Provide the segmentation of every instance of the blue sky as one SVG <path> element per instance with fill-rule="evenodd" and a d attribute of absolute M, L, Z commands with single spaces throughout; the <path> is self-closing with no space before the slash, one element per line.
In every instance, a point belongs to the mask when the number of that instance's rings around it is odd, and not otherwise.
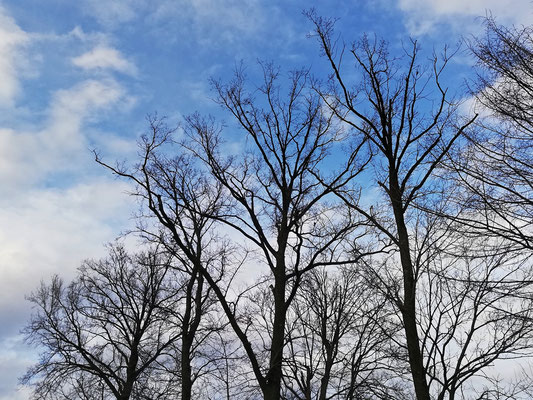
<path fill-rule="evenodd" d="M 31 310 L 24 297 L 55 272 L 69 280 L 83 259 L 104 255 L 103 245 L 133 225 L 130 215 L 136 206 L 125 193 L 129 189 L 94 163 L 90 149 L 96 148 L 109 160 L 136 157 L 135 141 L 146 125 L 145 115 L 156 111 L 176 124 L 183 115 L 196 111 L 226 117 L 210 98 L 209 77 L 227 77 L 242 59 L 253 77 L 257 59 L 270 60 L 286 69 L 308 66 L 319 75 L 326 69 L 315 41 L 306 37 L 312 28 L 301 12 L 311 4 L 305 1 L 169 0 L 0 0 L 0 191 L 0 400 L 27 399 L 27 393 L 17 389 L 17 379 L 35 359 L 36 351 L 22 344 L 19 332 L 29 318 Z M 480 17 L 491 11 L 499 22 L 507 24 L 533 24 L 533 7 L 529 0 L 391 0 L 323 1 L 313 3 L 319 15 L 339 17 L 337 30 L 348 43 L 365 32 L 383 37 L 396 47 L 411 37 L 417 38 L 425 50 L 440 49 L 444 43 L 455 45 L 462 36 L 481 32 Z M 458 83 L 467 76 L 471 62 L 465 54 L 459 54 L 451 68 Z"/>

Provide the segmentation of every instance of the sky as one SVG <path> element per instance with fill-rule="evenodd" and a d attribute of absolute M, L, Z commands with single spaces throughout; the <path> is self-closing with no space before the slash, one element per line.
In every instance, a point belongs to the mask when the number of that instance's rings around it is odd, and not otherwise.
<path fill-rule="evenodd" d="M 31 316 L 31 306 L 24 298 L 55 273 L 70 280 L 83 259 L 103 257 L 106 244 L 134 226 L 135 202 L 127 193 L 130 188 L 94 162 L 92 150 L 96 148 L 105 160 L 135 160 L 137 139 L 146 127 L 146 115 L 156 113 L 167 116 L 169 125 L 178 124 L 182 117 L 195 111 L 229 119 L 213 101 L 209 78 L 227 78 L 242 61 L 253 77 L 258 60 L 271 61 L 286 70 L 307 67 L 320 76 L 328 72 L 315 40 L 308 37 L 313 27 L 301 12 L 313 5 L 318 15 L 339 18 L 335 29 L 348 44 L 366 33 L 384 38 L 396 47 L 415 37 L 425 50 L 440 49 L 445 43 L 455 46 L 462 37 L 482 33 L 481 17 L 490 13 L 502 24 L 533 25 L 533 4 L 528 0 L 345 0 L 318 1 L 280 0 L 0 0 L 0 400 L 28 399 L 28 392 L 17 386 L 17 379 L 37 358 L 37 350 L 23 343 L 20 332 Z M 457 80 L 466 79 L 473 63 L 466 53 L 458 53 L 450 68 Z"/>

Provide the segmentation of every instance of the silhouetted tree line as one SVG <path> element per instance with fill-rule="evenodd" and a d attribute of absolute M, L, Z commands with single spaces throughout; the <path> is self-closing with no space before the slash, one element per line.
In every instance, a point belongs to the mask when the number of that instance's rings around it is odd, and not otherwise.
<path fill-rule="evenodd" d="M 251 90 L 242 68 L 229 81 L 211 81 L 218 103 L 229 112 L 246 137 L 235 152 L 225 135 L 225 128 L 213 118 L 194 113 L 186 118 L 178 134 L 157 117 L 149 118 L 149 132 L 141 139 L 137 163 L 111 165 L 96 155 L 96 160 L 119 177 L 134 184 L 142 209 L 137 232 L 149 245 L 144 253 L 129 254 L 119 245 L 111 245 L 107 259 L 84 262 L 75 281 L 67 285 L 58 276 L 28 297 L 36 310 L 25 331 L 27 340 L 42 348 L 41 358 L 21 380 L 34 388 L 34 398 L 45 399 L 432 399 L 530 399 L 532 387 L 526 373 L 509 371 L 509 360 L 521 358 L 524 369 L 533 344 L 533 266 L 533 33 L 531 28 L 504 28 L 488 17 L 484 36 L 469 41 L 469 50 L 477 61 L 477 78 L 468 83 L 476 112 L 468 115 L 442 82 L 451 55 L 445 53 L 420 62 L 418 42 L 412 41 L 401 58 L 390 56 L 386 42 L 364 37 L 349 47 L 336 38 L 333 21 L 308 12 L 314 34 L 332 74 L 323 80 L 303 69 L 284 75 L 272 64 L 261 64 L 264 79 Z"/>

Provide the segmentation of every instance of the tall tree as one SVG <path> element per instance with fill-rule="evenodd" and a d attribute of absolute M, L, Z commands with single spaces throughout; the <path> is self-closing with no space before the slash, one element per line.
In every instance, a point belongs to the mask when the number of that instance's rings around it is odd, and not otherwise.
<path fill-rule="evenodd" d="M 393 321 L 390 303 L 368 283 L 365 272 L 358 265 L 350 265 L 337 270 L 319 269 L 315 270 L 307 276 L 291 308 L 291 312 L 287 359 L 285 370 L 285 398 L 308 400 L 345 399 L 364 399 L 368 398 L 395 399 L 407 398 L 398 383 L 401 372 L 397 370 L 397 362 L 389 355 L 395 346 L 391 338 L 398 327 Z"/>
<path fill-rule="evenodd" d="M 343 193 L 338 193 L 352 209 L 365 217 L 392 245 L 397 255 L 396 261 L 401 273 L 401 281 L 389 286 L 403 323 L 410 367 L 416 395 L 419 400 L 431 398 L 425 369 L 418 324 L 417 300 L 420 272 L 414 260 L 425 250 L 415 248 L 409 224 L 415 210 L 415 202 L 430 202 L 435 193 L 435 171 L 454 144 L 476 117 L 457 126 L 456 107 L 441 83 L 441 77 L 449 59 L 445 53 L 439 62 L 437 56 L 429 67 L 418 64 L 419 47 L 416 42 L 412 43 L 411 50 L 406 50 L 403 58 L 397 59 L 390 56 L 385 43 L 365 37 L 349 50 L 361 80 L 356 83 L 350 82 L 343 70 L 343 57 L 345 49 L 333 40 L 334 21 L 318 17 L 311 12 L 309 16 L 315 26 L 315 32 L 323 52 L 332 70 L 331 78 L 325 87 L 316 87 L 325 104 L 334 112 L 336 116 L 353 129 L 354 134 L 366 138 L 374 155 L 372 162 L 375 185 L 382 189 L 384 195 L 381 202 L 370 207 L 363 207 Z"/>
<path fill-rule="evenodd" d="M 365 140 L 354 143 L 346 164 L 336 164 L 337 171 L 327 165 L 332 160 L 328 156 L 342 138 L 342 133 L 334 123 L 332 113 L 324 113 L 319 99 L 310 89 L 308 74 L 305 70 L 290 73 L 287 96 L 282 97 L 279 72 L 270 65 L 263 65 L 264 81 L 257 92 L 261 98 L 255 98 L 246 88 L 245 76 L 242 70 L 237 71 L 233 80 L 227 84 L 215 81 L 213 85 L 221 105 L 233 115 L 239 127 L 246 133 L 249 145 L 241 160 L 221 157 L 218 133 L 196 115 L 188 119 L 188 133 L 199 145 L 195 152 L 209 168 L 214 179 L 227 191 L 233 202 L 231 210 L 219 220 L 232 228 L 254 247 L 261 256 L 261 264 L 267 267 L 273 298 L 268 355 L 268 366 L 260 368 L 257 356 L 241 328 L 233 324 L 244 345 L 265 399 L 280 399 L 283 371 L 283 355 L 286 342 L 287 312 L 299 289 L 303 276 L 309 271 L 319 266 L 343 264 L 354 259 L 351 246 L 357 234 L 358 222 L 349 210 L 332 201 L 332 192 L 347 187 L 362 170 L 368 159 L 362 150 Z M 235 316 L 228 314 L 230 321 Z"/>
<path fill-rule="evenodd" d="M 454 208 L 449 200 L 454 198 L 454 194 L 444 197 L 447 201 L 439 207 L 434 208 L 435 213 L 420 213 L 414 225 L 412 237 L 418 257 L 413 261 L 420 272 L 418 280 L 419 292 L 417 302 L 424 363 L 431 394 L 435 399 L 479 398 L 486 388 L 491 386 L 494 372 L 494 364 L 498 365 L 499 360 L 514 359 L 527 356 L 533 343 L 533 328 L 531 292 L 531 271 L 527 268 L 528 260 L 513 252 L 508 252 L 506 243 L 501 240 L 488 245 L 487 237 L 480 235 L 472 236 L 456 230 L 454 219 L 442 215 L 442 209 Z"/>
<path fill-rule="evenodd" d="M 463 212 L 457 219 L 465 230 L 495 238 L 505 238 L 511 250 L 525 251 L 525 254 L 532 254 L 533 244 L 533 115 L 531 106 L 533 101 L 533 31 L 532 27 L 508 28 L 499 25 L 490 17 L 485 20 L 486 31 L 484 35 L 470 40 L 470 51 L 477 61 L 477 80 L 471 82 L 471 91 L 476 109 L 486 117 L 479 121 L 477 133 L 468 136 L 469 146 L 457 157 L 451 159 L 452 168 L 463 186 L 467 188 L 465 199 L 459 199 L 466 206 Z M 478 215 L 472 219 L 472 214 Z"/>
<path fill-rule="evenodd" d="M 21 382 L 34 385 L 34 398 L 43 399 L 94 398 L 125 400 L 132 398 L 154 398 L 160 388 L 141 384 L 150 381 L 145 375 L 158 374 L 158 366 L 169 366 L 175 361 L 171 352 L 172 346 L 180 337 L 174 311 L 178 306 L 177 290 L 171 283 L 171 264 L 169 258 L 150 252 L 130 257 L 121 246 L 110 247 L 109 258 L 98 261 L 86 261 L 79 271 L 79 277 L 67 286 L 56 276 L 50 284 L 44 284 L 28 298 L 37 310 L 24 332 L 28 341 L 43 347 L 40 361 L 28 370 Z"/>
<path fill-rule="evenodd" d="M 330 160 L 329 153 L 343 137 L 339 127 L 334 125 L 332 113 L 325 113 L 317 96 L 310 88 L 308 74 L 304 71 L 293 72 L 289 79 L 287 97 L 281 97 L 278 72 L 268 64 L 264 68 L 264 81 L 258 92 L 260 99 L 247 92 L 243 71 L 237 71 L 234 80 L 227 84 L 213 82 L 221 105 L 231 113 L 248 138 L 245 154 L 241 158 L 221 156 L 221 131 L 213 121 L 196 115 L 190 115 L 184 128 L 188 137 L 175 158 L 167 158 L 161 146 L 169 141 L 164 128 L 157 123 L 152 123 L 152 136 L 143 141 L 143 160 L 133 172 L 111 167 L 116 174 L 135 181 L 150 210 L 173 241 L 205 278 L 216 295 L 249 360 L 256 381 L 265 399 L 279 399 L 281 393 L 287 312 L 298 290 L 303 276 L 315 267 L 350 262 L 361 255 L 352 256 L 358 224 L 351 212 L 333 199 L 332 193 L 347 186 L 362 169 L 368 158 L 360 158 L 365 139 L 355 142 L 346 162 L 337 166 L 337 170 L 327 165 Z M 267 279 L 272 286 L 274 304 L 271 329 L 266 347 L 267 356 L 265 365 L 262 345 L 254 342 L 250 318 L 243 317 L 237 302 L 247 296 L 233 296 L 204 262 L 190 248 L 189 233 L 184 221 L 195 221 L 192 226 L 205 226 L 216 222 L 230 228 L 239 235 L 253 253 L 258 276 L 267 270 Z M 194 172 L 185 166 L 194 164 L 191 157 L 182 155 L 185 147 L 204 163 Z"/>
<path fill-rule="evenodd" d="M 181 399 L 186 400 L 194 398 L 193 385 L 199 374 L 208 374 L 211 361 L 208 356 L 199 370 L 193 371 L 193 359 L 197 345 L 205 342 L 207 337 L 217 332 L 221 326 L 206 319 L 204 324 L 202 319 L 212 304 L 213 297 L 221 298 L 225 296 L 217 286 L 224 276 L 228 257 L 228 248 L 212 228 L 214 221 L 210 216 L 218 215 L 222 196 L 221 187 L 208 180 L 196 169 L 192 158 L 182 153 L 175 157 L 170 157 L 159 149 L 171 144 L 171 136 L 175 130 L 168 128 L 163 119 L 149 118 L 150 132 L 140 140 L 140 161 L 130 168 L 123 165 L 112 166 L 104 163 L 96 153 L 96 160 L 119 176 L 133 182 L 136 188 L 132 194 L 141 200 L 142 210 L 150 212 L 139 216 L 138 233 L 148 241 L 161 245 L 179 261 L 177 266 L 185 278 L 184 288 L 185 294 L 183 307 L 175 309 L 180 315 L 180 353 Z"/>

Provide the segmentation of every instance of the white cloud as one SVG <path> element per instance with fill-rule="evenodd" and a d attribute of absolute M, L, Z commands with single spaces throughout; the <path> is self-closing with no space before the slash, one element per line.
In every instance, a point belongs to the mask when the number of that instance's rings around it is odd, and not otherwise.
<path fill-rule="evenodd" d="M 103 170 L 96 166 L 89 148 L 87 133 L 87 122 L 103 118 L 103 109 L 115 111 L 117 107 L 126 97 L 123 89 L 113 80 L 88 80 L 79 83 L 68 89 L 58 91 L 53 95 L 44 126 L 37 131 L 19 132 L 12 129 L 0 129 L 0 185 L 4 192 L 0 200 L 0 270 L 2 274 L 0 285 L 0 318 L 4 321 L 13 304 L 23 303 L 23 296 L 43 278 L 54 272 L 74 271 L 81 258 L 98 254 L 102 243 L 118 233 L 110 227 L 129 216 L 128 207 L 124 207 L 124 203 L 129 203 L 124 195 L 125 186 L 109 178 Z M 115 155 L 120 154 L 120 149 L 115 149 Z"/>
<path fill-rule="evenodd" d="M 153 30 L 165 38 L 172 37 L 172 40 L 182 39 L 205 43 L 222 42 L 235 42 L 241 38 L 243 34 L 249 34 L 259 32 L 264 25 L 265 19 L 263 6 L 259 0 L 250 0 L 245 2 L 237 0 L 118 0 L 111 2 L 104 0 L 85 0 L 81 2 L 84 12 L 95 18 L 99 23 L 108 28 L 114 29 L 123 24 L 142 18 L 143 22 L 148 22 Z"/>
<path fill-rule="evenodd" d="M 118 182 L 110 178 L 99 178 L 63 189 L 35 189 L 13 196 L 8 200 L 4 199 L 0 208 L 0 270 L 2 274 L 0 285 L 0 358 L 0 400 L 29 398 L 27 390 L 21 389 L 15 392 L 17 378 L 23 374 L 28 366 L 37 361 L 35 350 L 22 345 L 19 336 L 12 336 L 29 321 L 30 305 L 23 297 L 37 288 L 41 280 L 48 281 L 53 274 L 58 274 L 67 281 L 73 278 L 76 270 L 83 259 L 103 257 L 106 252 L 103 243 L 113 240 L 119 233 L 117 226 L 127 227 L 132 201 L 125 193 L 129 188 L 126 184 Z"/>
<path fill-rule="evenodd" d="M 19 335 L 6 338 L 0 340 L 0 375 L 3 379 L 0 382 L 0 400 L 27 400 L 30 396 L 30 390 L 26 388 L 19 388 L 15 389 L 15 385 L 6 385 L 5 382 L 17 382 L 17 378 L 21 376 L 34 360 L 30 354 L 22 348 L 22 337 Z"/>
<path fill-rule="evenodd" d="M 125 93 L 123 88 L 115 81 L 111 79 L 104 80 L 86 80 L 66 90 L 59 90 L 55 95 L 50 111 L 50 119 L 49 134 L 58 140 L 64 140 L 68 143 L 75 137 L 80 135 L 80 125 L 88 119 L 101 118 L 102 116 L 101 111 L 115 107 L 119 101 L 124 100 Z"/>
<path fill-rule="evenodd" d="M 113 230 L 114 225 L 126 222 L 129 217 L 125 204 L 132 204 L 132 200 L 125 193 L 131 188 L 125 184 L 110 178 L 98 178 L 85 183 L 79 184 L 63 189 L 33 189 L 12 198 L 9 205 L 4 200 L 0 214 L 0 238 L 2 245 L 0 252 L 0 270 L 2 270 L 2 289 L 0 293 L 0 310 L 4 312 L 13 312 L 13 307 L 23 301 L 23 296 L 35 288 L 41 279 L 47 279 L 55 272 L 67 279 L 71 278 L 81 259 L 102 255 L 104 251 L 102 244 L 116 237 L 120 232 Z"/>
<path fill-rule="evenodd" d="M 12 113 L 18 112 L 22 120 L 0 127 L 0 225 L 0 270 L 2 277 L 0 284 L 0 365 L 10 364 L 10 374 L 1 373 L 0 399 L 28 398 L 26 391 L 13 392 L 17 377 L 28 363 L 24 351 L 11 346 L 6 339 L 13 336 L 29 318 L 29 306 L 23 297 L 36 288 L 40 280 L 47 279 L 56 272 L 68 280 L 84 258 L 102 256 L 105 252 L 102 244 L 115 238 L 121 231 L 131 227 L 130 217 L 133 206 L 131 199 L 125 193 L 127 186 L 115 180 L 94 162 L 90 149 L 96 142 L 112 159 L 132 150 L 131 141 L 105 133 L 111 139 L 109 146 L 97 126 L 113 113 L 120 113 L 131 106 L 134 100 L 116 80 L 104 75 L 97 79 L 89 79 L 76 83 L 65 89 L 53 89 L 48 104 L 25 113 L 13 108 Z M 88 70 L 109 69 L 131 74 L 136 72 L 135 66 L 113 48 L 104 45 L 106 37 L 99 34 L 86 34 L 78 27 L 66 35 L 44 34 L 29 34 L 21 30 L 12 18 L 0 7 L 0 104 L 11 105 L 20 89 L 20 77 L 26 73 L 23 57 L 27 43 L 41 45 L 51 41 L 59 42 L 59 48 L 72 38 L 78 42 L 97 44 L 93 50 L 72 60 L 75 65 Z"/>
<path fill-rule="evenodd" d="M 109 69 L 114 70 L 131 75 L 136 75 L 137 70 L 134 64 L 124 58 L 120 52 L 113 48 L 103 45 L 99 45 L 90 51 L 72 59 L 73 64 L 85 70 L 102 70 Z"/>
<path fill-rule="evenodd" d="M 506 24 L 523 24 L 525 25 L 533 23 L 533 11 L 530 0 L 514 0 L 511 5 L 511 2 L 496 0 L 445 0 L 399 0 L 398 5 L 401 10 L 406 13 L 406 24 L 411 34 L 416 36 L 434 32 L 436 23 L 446 23 L 465 33 L 465 29 L 472 28 L 474 17 L 482 17 L 490 13 L 497 18 L 498 22 Z"/>
<path fill-rule="evenodd" d="M 60 90 L 55 93 L 48 111 L 48 119 L 45 126 L 37 132 L 19 132 L 12 129 L 0 129 L 0 185 L 6 191 L 15 190 L 19 191 L 31 186 L 43 179 L 48 174 L 53 172 L 64 171 L 71 173 L 80 172 L 90 161 L 89 144 L 83 130 L 84 124 L 96 118 L 100 118 L 104 110 L 115 109 L 121 101 L 128 101 L 121 86 L 112 80 L 86 80 L 66 90 Z"/>
<path fill-rule="evenodd" d="M 249 1 L 245 2 L 233 0 L 218 1 L 214 0 L 195 0 L 190 4 L 198 26 L 206 25 L 203 29 L 210 26 L 217 26 L 225 28 L 224 34 L 227 35 L 225 39 L 232 41 L 236 39 L 235 35 L 240 32 L 253 32 L 261 26 L 263 18 L 260 5 L 257 1 Z"/>
<path fill-rule="evenodd" d="M 179 1 L 167 0 L 161 0 L 153 10 L 151 17 L 157 26 L 161 21 L 175 24 L 174 21 L 179 20 L 184 31 L 188 33 L 193 32 L 198 41 L 205 43 L 229 42 L 233 43 L 246 36 L 259 32 L 264 25 L 265 19 L 265 11 L 259 1 L 253 0 L 244 2 L 236 0 L 183 0 Z"/>
<path fill-rule="evenodd" d="M 55 272 L 67 279 L 71 277 L 82 259 L 102 255 L 104 251 L 102 244 L 116 237 L 126 226 L 131 213 L 131 200 L 125 194 L 126 186 L 112 179 L 103 169 L 96 165 L 90 152 L 93 141 L 88 132 L 96 133 L 89 128 L 90 124 L 103 121 L 108 113 L 120 111 L 122 106 L 128 106 L 131 99 L 123 88 L 115 80 L 107 78 L 98 80 L 93 79 L 82 81 L 67 89 L 55 90 L 45 111 L 46 117 L 39 126 L 22 131 L 11 128 L 0 128 L 0 185 L 2 192 L 0 199 L 0 269 L 2 276 L 0 283 L 0 339 L 20 326 L 29 316 L 28 307 L 23 297 L 36 287 L 41 279 L 47 279 Z M 131 147 L 112 145 L 112 157 L 120 156 L 126 151 L 131 151 Z M 6 357 L 5 352 L 0 348 L 0 357 Z M 101 139 L 97 142 L 105 146 L 105 140 Z"/>
<path fill-rule="evenodd" d="M 0 104 L 11 105 L 19 89 L 19 77 L 21 66 L 23 63 L 23 53 L 24 46 L 28 44 L 29 40 L 29 35 L 21 29 L 11 17 L 7 15 L 5 11 L 0 4 L 0 98 Z"/>
<path fill-rule="evenodd" d="M 24 297 L 36 288 L 41 280 L 49 280 L 54 273 L 67 280 L 71 279 L 83 259 L 103 256 L 105 252 L 104 243 L 113 240 L 121 231 L 131 228 L 132 223 L 129 219 L 134 206 L 132 200 L 126 193 L 130 188 L 125 184 L 115 180 L 100 167 L 96 165 L 90 152 L 89 123 L 103 121 L 107 112 L 114 112 L 130 100 L 124 89 L 112 79 L 82 81 L 67 89 L 56 90 L 46 111 L 47 117 L 40 128 L 23 132 L 7 128 L 0 129 L 0 185 L 2 192 L 0 199 L 0 268 L 2 275 L 0 287 L 0 365 L 9 365 L 9 371 L 1 371 L 0 400 L 29 398 L 28 389 L 17 389 L 17 379 L 35 359 L 35 351 L 24 347 L 20 342 L 15 346 L 8 346 L 10 338 L 29 320 L 30 306 Z M 115 156 L 131 150 L 131 142 L 124 139 L 121 147 L 114 144 L 117 139 L 112 135 L 112 145 L 108 146 L 104 137 L 97 142 Z"/>
<path fill-rule="evenodd" d="M 146 0 L 116 0 L 112 1 L 92 0 L 84 0 L 86 1 L 80 2 L 85 12 L 93 16 L 103 25 L 110 27 L 133 20 L 137 15 L 138 11 L 146 4 Z"/>

